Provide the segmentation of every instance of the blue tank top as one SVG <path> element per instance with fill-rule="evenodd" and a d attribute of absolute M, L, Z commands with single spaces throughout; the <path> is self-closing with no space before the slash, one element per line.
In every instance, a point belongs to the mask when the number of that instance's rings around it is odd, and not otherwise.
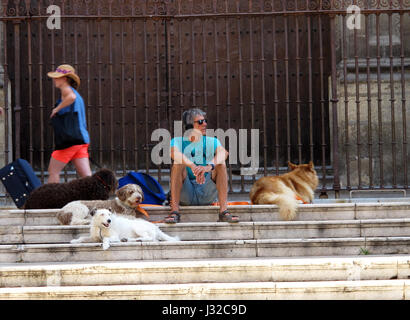
<path fill-rule="evenodd" d="M 76 96 L 76 98 L 74 102 L 69 106 L 65 107 L 58 112 L 59 116 L 70 111 L 72 106 L 74 106 L 74 112 L 77 112 L 79 117 L 80 130 L 84 141 L 86 143 L 90 143 L 89 132 L 88 134 L 87 127 L 85 109 L 85 105 L 83 99 L 79 93 L 73 88 L 71 87 Z M 57 105 L 63 100 L 59 99 L 57 102 Z"/>

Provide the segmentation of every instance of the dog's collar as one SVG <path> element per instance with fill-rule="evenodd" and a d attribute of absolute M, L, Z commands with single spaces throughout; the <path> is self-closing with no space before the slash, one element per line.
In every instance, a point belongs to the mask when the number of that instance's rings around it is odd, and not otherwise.
<path fill-rule="evenodd" d="M 107 190 L 110 190 L 110 188 L 105 182 L 102 178 L 97 175 L 95 177 L 102 183 Z"/>

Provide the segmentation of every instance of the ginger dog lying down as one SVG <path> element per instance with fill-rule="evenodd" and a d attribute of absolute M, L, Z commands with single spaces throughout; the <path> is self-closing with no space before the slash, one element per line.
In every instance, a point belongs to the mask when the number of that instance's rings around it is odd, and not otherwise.
<path fill-rule="evenodd" d="M 295 219 L 298 202 L 301 200 L 305 203 L 311 203 L 314 198 L 314 192 L 318 185 L 318 178 L 312 161 L 307 164 L 295 165 L 288 161 L 288 165 L 291 170 L 290 172 L 277 176 L 269 176 L 263 177 L 256 181 L 252 187 L 250 193 L 250 199 L 253 204 L 275 204 L 279 206 L 279 212 L 282 219 L 287 220 L 291 220 Z"/>
<path fill-rule="evenodd" d="M 103 250 L 107 250 L 112 242 L 143 241 L 154 241 L 156 242 L 160 240 L 167 241 L 179 241 L 179 238 L 169 236 L 160 230 L 159 227 L 145 220 L 133 218 L 129 219 L 124 216 L 118 215 L 119 216 L 107 209 L 94 209 L 89 213 L 92 216 L 89 236 L 71 240 L 71 243 L 96 242 L 103 242 Z"/>

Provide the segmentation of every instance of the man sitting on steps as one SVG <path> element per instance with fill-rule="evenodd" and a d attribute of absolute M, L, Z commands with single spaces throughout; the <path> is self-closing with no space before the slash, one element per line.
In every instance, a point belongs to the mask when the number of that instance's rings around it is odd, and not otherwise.
<path fill-rule="evenodd" d="M 171 212 L 165 220 L 166 223 L 175 223 L 180 222 L 179 205 L 210 205 L 218 198 L 220 206 L 219 221 L 228 222 L 239 222 L 238 216 L 232 216 L 227 209 L 228 176 L 225 162 L 228 156 L 228 153 L 217 138 L 206 136 L 207 121 L 205 117 L 206 113 L 199 109 L 195 108 L 184 112 L 182 120 L 186 130 L 191 130 L 182 137 L 174 137 L 171 141 L 171 156 L 173 163 L 171 170 L 171 199 L 170 204 L 171 208 Z"/>

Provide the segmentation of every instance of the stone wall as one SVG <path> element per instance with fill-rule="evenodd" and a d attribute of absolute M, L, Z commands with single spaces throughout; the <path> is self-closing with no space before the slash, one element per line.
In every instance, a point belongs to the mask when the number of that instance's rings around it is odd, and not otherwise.
<path fill-rule="evenodd" d="M 404 139 L 403 134 L 404 126 L 407 126 L 407 141 L 410 141 L 410 40 L 410 15 L 403 15 L 402 21 L 397 13 L 392 15 L 390 20 L 387 14 L 381 14 L 380 19 L 380 32 L 377 38 L 376 27 L 376 19 L 374 14 L 367 19 L 368 27 L 369 53 L 366 47 L 366 20 L 362 15 L 361 24 L 361 29 L 356 30 L 356 50 L 355 46 L 355 31 L 346 29 L 343 37 L 343 17 L 337 17 L 337 89 L 339 101 L 337 105 L 338 111 L 339 153 L 339 170 L 342 187 L 349 185 L 355 188 L 359 185 L 359 177 L 362 186 L 368 186 L 371 182 L 369 167 L 372 169 L 373 180 L 372 184 L 377 187 L 381 184 L 380 162 L 382 154 L 383 164 L 383 186 L 389 186 L 393 184 L 393 159 L 396 158 L 396 185 L 404 185 L 403 162 L 406 158 L 410 169 L 410 144 L 407 148 L 407 152 L 403 154 Z M 403 89 L 401 78 L 401 33 L 403 33 L 403 44 L 405 72 L 405 82 L 404 87 L 406 102 L 403 115 L 402 93 Z M 393 109 L 391 99 L 392 94 L 390 76 L 390 29 L 392 34 L 391 42 L 393 57 L 393 86 L 394 100 Z M 380 90 L 378 84 L 377 69 L 377 56 L 379 50 L 381 58 L 380 63 Z M 367 67 L 368 63 L 370 67 L 370 76 L 368 82 L 367 75 Z M 345 63 L 346 58 L 346 78 L 344 73 Z M 356 76 L 356 55 L 358 68 Z M 377 49 L 377 39 L 381 48 Z M 394 113 L 394 121 L 392 121 L 392 109 Z M 370 60 L 367 62 L 367 52 Z M 381 100 L 379 105 L 379 90 Z M 394 134 L 392 122 L 394 122 Z M 400 22 L 404 23 L 401 28 Z M 395 142 L 393 138 L 395 133 Z"/>
<path fill-rule="evenodd" d="M 410 61 L 406 61 L 405 83 L 406 105 L 404 109 L 407 114 L 403 115 L 401 76 L 396 73 L 394 77 L 394 109 L 392 109 L 390 75 L 385 68 L 381 76 L 380 95 L 381 101 L 379 107 L 379 89 L 377 78 L 373 72 L 368 86 L 366 74 L 361 72 L 359 76 L 360 81 L 358 88 L 352 78 L 356 78 L 354 73 L 349 73 L 347 77 L 346 90 L 343 76 L 338 78 L 337 87 L 339 101 L 337 105 L 338 111 L 339 155 L 339 169 L 342 187 L 349 186 L 358 187 L 360 176 L 362 186 L 368 186 L 370 182 L 369 165 L 373 172 L 373 185 L 378 186 L 381 182 L 380 166 L 381 154 L 383 161 L 383 172 L 384 186 L 393 184 L 393 155 L 396 159 L 396 176 L 398 185 L 404 185 L 404 172 L 403 155 L 406 160 L 410 171 L 410 145 L 407 146 L 407 152 L 403 154 L 403 144 L 404 140 L 403 131 L 405 125 L 407 129 L 407 141 L 410 141 L 410 110 L 409 106 L 410 98 Z M 359 92 L 359 106 L 356 101 L 356 93 Z M 393 126 L 394 122 L 395 144 L 393 142 Z M 348 183 L 348 165 L 350 172 L 350 183 Z M 394 121 L 392 121 L 392 110 L 394 110 Z M 368 93 L 368 87 L 370 90 L 370 97 Z M 361 166 L 359 175 L 359 165 Z M 371 128 L 371 134 L 368 133 Z"/>

